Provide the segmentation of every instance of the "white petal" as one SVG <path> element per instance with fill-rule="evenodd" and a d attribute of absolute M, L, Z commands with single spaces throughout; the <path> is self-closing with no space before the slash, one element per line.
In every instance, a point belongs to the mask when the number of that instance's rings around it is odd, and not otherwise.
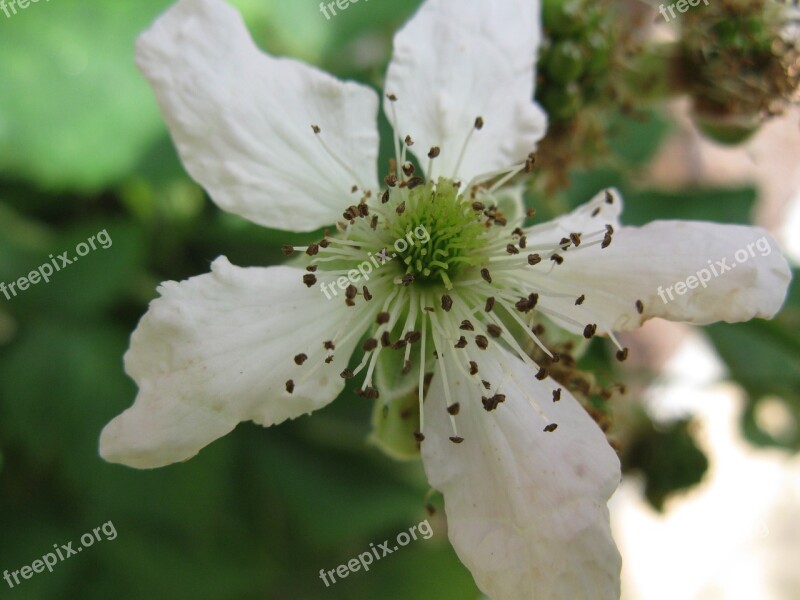
<path fill-rule="evenodd" d="M 441 375 L 437 372 L 425 405 L 426 429 L 422 450 L 424 466 L 431 485 L 443 493 L 450 540 L 463 563 L 469 568 L 481 590 L 493 600 L 516 600 L 532 598 L 539 600 L 619 600 L 620 556 L 611 537 L 607 501 L 620 481 L 620 463 L 599 428 L 570 394 L 564 389 L 560 401 L 553 404 L 549 382 L 540 382 L 522 362 L 499 349 L 494 354 L 508 365 L 503 369 L 488 356 L 481 366 L 481 376 L 496 384 L 508 380 L 499 390 L 507 398 L 495 411 L 486 412 L 481 405 L 479 391 L 454 369 L 448 369 L 452 395 L 461 402 L 461 411 L 455 418 L 463 444 L 452 444 L 449 417 L 445 409 L 445 392 Z M 537 399 L 547 417 L 541 417 L 525 397 L 526 392 Z M 558 423 L 558 429 L 549 433 L 542 430 L 550 422 Z"/>
<path fill-rule="evenodd" d="M 653 316 L 703 325 L 717 321 L 735 322 L 773 317 L 783 304 L 791 277 L 791 271 L 776 242 L 762 228 L 701 222 L 657 221 L 642 227 L 623 227 L 615 231 L 611 245 L 604 250 L 598 246 L 570 250 L 564 253 L 564 264 L 555 267 L 544 281 L 553 290 L 578 296 L 584 294 L 587 298 L 581 307 L 563 299 L 542 297 L 539 303 L 584 324 L 599 322 L 598 331 L 632 329 Z M 577 332 L 583 327 L 561 322 L 570 330 Z M 636 305 L 637 300 L 642 302 L 643 312 L 639 314 Z"/>
<path fill-rule="evenodd" d="M 137 63 L 153 87 L 185 167 L 221 208 L 268 227 L 301 231 L 313 230 L 332 223 L 353 200 L 352 186 L 377 189 L 376 168 L 378 148 L 377 118 L 378 102 L 375 92 L 361 85 L 342 82 L 314 68 L 293 60 L 272 58 L 256 48 L 238 12 L 221 0 L 181 0 L 140 37 L 137 44 Z M 316 124 L 330 152 L 326 151 L 311 129 Z"/>
<path fill-rule="evenodd" d="M 423 166 L 427 165 L 427 152 L 434 146 L 441 147 L 441 155 L 434 160 L 435 176 L 455 176 L 466 182 L 473 176 L 522 162 L 546 131 L 546 116 L 533 101 L 536 53 L 541 39 L 539 0 L 427 0 L 416 15 L 395 37 L 393 58 L 387 74 L 386 93 L 397 95 L 397 102 L 384 101 L 384 110 L 391 122 L 393 105 L 397 112 L 398 136 L 412 135 Z M 475 131 L 460 168 L 456 169 L 462 147 L 478 116 L 484 119 L 485 125 L 481 131 Z"/>
<path fill-rule="evenodd" d="M 141 468 L 152 468 L 188 459 L 206 445 L 231 431 L 240 421 L 253 420 L 266 427 L 325 406 L 339 394 L 344 385 L 339 373 L 345 368 L 359 336 L 351 318 L 370 318 L 339 301 L 327 300 L 318 287 L 308 288 L 301 281 L 304 271 L 285 267 L 239 269 L 222 257 L 213 262 L 211 273 L 180 282 L 167 282 L 160 287 L 161 298 L 154 300 L 132 337 L 130 348 L 125 357 L 126 372 L 138 383 L 139 393 L 133 406 L 108 424 L 101 435 L 100 453 L 107 460 Z M 323 363 L 330 352 L 323 349 L 323 342 L 335 339 L 336 334 L 353 330 L 354 334 L 346 344 L 337 345 L 332 363 Z M 308 358 L 302 366 L 295 364 L 294 357 L 304 352 Z M 286 383 L 290 378 L 296 384 L 292 395 L 287 392 Z"/>
<path fill-rule="evenodd" d="M 620 193 L 614 188 L 610 188 L 599 193 L 588 202 L 581 205 L 569 213 L 560 216 L 550 221 L 527 228 L 525 232 L 530 245 L 556 243 L 563 237 L 567 237 L 572 233 L 581 233 L 585 235 L 597 231 L 603 231 L 606 225 L 610 225 L 616 230 L 621 226 L 619 221 L 623 208 L 623 203 Z"/>

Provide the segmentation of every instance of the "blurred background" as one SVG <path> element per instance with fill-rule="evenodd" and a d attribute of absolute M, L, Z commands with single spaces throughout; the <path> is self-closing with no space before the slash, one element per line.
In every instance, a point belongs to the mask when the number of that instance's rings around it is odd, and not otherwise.
<path fill-rule="evenodd" d="M 121 367 L 128 339 L 160 282 L 200 275 L 222 253 L 241 267 L 281 263 L 280 247 L 317 238 L 261 228 L 217 210 L 181 168 L 151 92 L 134 67 L 134 39 L 171 3 L 166 0 L 52 0 L 0 15 L 0 281 L 9 283 L 105 229 L 113 242 L 11 299 L 0 296 L 0 570 L 16 570 L 111 520 L 119 534 L 12 589 L 0 580 L 2 598 L 416 599 L 461 600 L 481 597 L 447 542 L 440 497 L 430 494 L 418 462 L 395 462 L 367 443 L 373 408 L 350 392 L 319 413 L 267 430 L 246 423 L 187 463 L 145 473 L 104 463 L 96 454 L 101 426 L 132 403 L 136 389 Z M 625 224 L 639 224 L 661 218 L 759 224 L 770 230 L 797 266 L 800 255 L 800 112 L 797 108 L 798 58 L 796 7 L 771 0 L 710 0 L 667 22 L 652 4 L 637 0 L 544 0 L 545 37 L 538 73 L 537 98 L 550 114 L 550 133 L 541 145 L 527 200 L 543 218 L 567 210 L 609 184 L 620 188 L 626 201 Z M 614 530 L 625 560 L 623 599 L 630 600 L 799 600 L 800 592 L 800 292 L 796 279 L 785 308 L 775 320 L 696 328 L 654 320 L 626 339 L 632 355 L 621 371 L 606 342 L 594 339 L 579 364 L 603 380 L 624 382 L 627 393 L 583 398 L 603 414 L 627 474 L 611 505 Z M 327 20 L 315 0 L 235 0 L 259 46 L 272 54 L 298 57 L 337 75 L 381 88 L 394 32 L 416 10 L 420 0 L 363 0 Z M 435 533 L 330 587 L 323 586 L 318 570 L 330 569 L 427 518 Z"/>

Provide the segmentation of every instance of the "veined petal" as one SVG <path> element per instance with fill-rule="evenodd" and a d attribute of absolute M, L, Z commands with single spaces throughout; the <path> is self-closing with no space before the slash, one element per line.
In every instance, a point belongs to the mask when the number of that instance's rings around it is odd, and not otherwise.
<path fill-rule="evenodd" d="M 497 390 L 506 397 L 491 413 L 483 409 L 474 384 L 452 367 L 447 369 L 451 395 L 460 400 L 461 409 L 455 420 L 463 442 L 455 445 L 447 438 L 453 434 L 445 405 L 445 392 L 441 372 L 435 376 L 425 406 L 426 428 L 422 450 L 424 466 L 431 485 L 443 493 L 450 540 L 463 563 L 469 568 L 481 590 L 493 600 L 518 600 L 524 598 L 551 600 L 578 598 L 588 600 L 618 600 L 621 559 L 611 536 L 607 501 L 620 481 L 620 462 L 598 427 L 568 391 L 562 390 L 560 402 L 552 402 L 552 381 L 539 381 L 525 364 L 500 348 L 482 364 L 481 375 L 494 382 L 504 382 Z M 542 431 L 550 422 L 559 425 L 555 431 Z"/>
<path fill-rule="evenodd" d="M 397 97 L 396 102 L 384 101 L 384 110 L 391 123 L 394 109 L 397 114 L 397 135 L 411 134 L 424 167 L 427 162 L 426 153 L 434 146 L 440 147 L 441 155 L 433 161 L 435 176 L 455 177 L 467 181 L 474 176 L 522 162 L 545 133 L 547 117 L 533 100 L 536 56 L 541 37 L 539 0 L 427 0 L 416 15 L 395 37 L 393 58 L 387 74 L 386 92 Z M 459 166 L 461 151 L 469 134 L 473 135 Z M 481 131 L 474 131 L 477 116 L 485 122 Z"/>
<path fill-rule="evenodd" d="M 137 64 L 153 87 L 186 170 L 201 184 L 221 208 L 268 227 L 306 232 L 333 223 L 353 200 L 352 186 L 377 190 L 376 169 L 378 149 L 377 116 L 378 104 L 376 92 L 362 85 L 343 82 L 299 61 L 269 57 L 256 47 L 237 11 L 221 0 L 181 0 L 137 40 Z M 315 134 L 311 126 L 319 126 L 320 134 Z"/>
<path fill-rule="evenodd" d="M 231 431 L 240 421 L 252 420 L 264 426 L 278 423 L 325 406 L 339 394 L 344 384 L 339 374 L 345 367 L 370 315 L 327 300 L 319 289 L 303 286 L 301 270 L 285 267 L 238 269 L 222 256 L 213 263 L 211 273 L 180 282 L 165 282 L 160 288 L 161 297 L 153 301 L 132 337 L 130 348 L 125 357 L 126 372 L 138 383 L 139 392 L 134 405 L 107 425 L 100 438 L 100 453 L 106 460 L 140 468 L 152 468 L 191 458 L 204 446 Z M 332 352 L 323 347 L 324 341 L 344 339 Z M 332 354 L 334 358 L 329 364 L 323 359 Z"/>
<path fill-rule="evenodd" d="M 636 328 L 649 318 L 656 317 L 704 325 L 715 321 L 738 322 L 756 318 L 771 318 L 779 311 L 784 301 L 791 278 L 791 271 L 777 244 L 765 230 L 756 227 L 699 222 L 657 221 L 642 227 L 623 227 L 615 230 L 611 243 L 605 250 L 598 245 L 571 249 L 563 253 L 564 263 L 551 269 L 545 280 L 551 295 L 543 295 L 540 304 L 581 324 L 555 318 L 562 325 L 577 334 L 588 323 L 598 323 L 598 332 Z M 560 293 L 571 297 L 586 296 L 580 306 L 551 294 Z"/>

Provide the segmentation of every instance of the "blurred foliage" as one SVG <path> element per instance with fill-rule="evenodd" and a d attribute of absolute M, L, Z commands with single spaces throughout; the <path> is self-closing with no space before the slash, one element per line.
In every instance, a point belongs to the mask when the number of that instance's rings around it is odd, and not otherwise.
<path fill-rule="evenodd" d="M 0 581 L 3 597 L 50 598 L 371 598 L 460 600 L 479 596 L 470 576 L 447 543 L 441 512 L 430 518 L 435 535 L 326 589 L 318 570 L 331 569 L 426 518 L 428 488 L 417 462 L 395 463 L 368 443 L 374 409 L 350 393 L 316 415 L 266 430 L 246 424 L 187 463 L 145 473 L 103 463 L 96 453 L 101 426 L 131 403 L 136 389 L 121 367 L 128 339 L 161 280 L 178 280 L 206 272 L 211 261 L 222 253 L 239 265 L 267 265 L 281 262 L 280 245 L 317 239 L 319 233 L 299 235 L 261 228 L 218 211 L 182 170 L 150 90 L 134 66 L 134 39 L 170 2 L 166 0 L 59 0 L 34 4 L 10 19 L 0 13 L 0 230 L 0 281 L 11 282 L 104 229 L 113 241 L 111 248 L 94 250 L 63 272 L 0 305 L 0 570 L 13 570 L 111 520 L 119 535 L 8 591 Z M 632 52 L 631 24 L 605 1 L 590 10 L 572 0 L 545 2 L 546 37 L 538 86 L 541 101 L 551 112 L 552 132 L 542 149 L 542 175 L 532 183 L 530 198 L 543 218 L 569 209 L 609 184 L 619 187 L 626 200 L 625 223 L 638 224 L 657 218 L 686 218 L 748 223 L 755 195 L 753 189 L 665 191 L 641 187 L 638 177 L 672 127 L 657 104 L 663 64 L 659 52 Z M 236 0 L 259 44 L 271 53 L 299 57 L 337 74 L 381 88 L 393 34 L 421 2 L 413 0 L 356 4 L 327 21 L 315 1 Z M 762 398 L 778 396 L 800 423 L 799 292 L 795 284 L 790 305 L 777 320 L 707 329 L 731 373 L 751 397 L 744 430 L 753 442 L 798 449 L 798 437 L 775 439 L 756 425 L 755 409 Z M 696 482 L 704 464 L 683 421 L 663 428 L 648 427 L 625 456 L 647 479 L 648 498 L 656 505 L 671 492 Z M 618 375 L 603 345 L 595 341 L 580 363 L 607 383 Z M 389 154 L 388 125 L 381 116 L 382 165 Z M 393 423 L 378 434 L 394 436 Z"/>

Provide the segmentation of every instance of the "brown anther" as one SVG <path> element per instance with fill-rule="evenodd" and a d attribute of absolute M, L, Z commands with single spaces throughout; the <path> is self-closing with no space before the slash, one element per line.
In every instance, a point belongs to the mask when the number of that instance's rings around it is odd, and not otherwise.
<path fill-rule="evenodd" d="M 304 353 L 300 353 L 294 357 L 294 361 L 297 365 L 301 365 L 307 360 L 308 356 Z"/>
<path fill-rule="evenodd" d="M 312 287 L 317 281 L 317 279 L 315 275 L 311 274 L 307 274 L 303 276 L 303 281 L 308 288 Z"/>
<path fill-rule="evenodd" d="M 464 440 L 464 438 L 462 437 L 457 436 L 453 436 L 449 438 L 452 443 L 458 444 L 462 443 Z"/>
<path fill-rule="evenodd" d="M 408 374 L 411 370 L 412 366 L 412 364 L 411 360 L 405 360 L 403 368 L 401 372 L 404 375 Z"/>
<path fill-rule="evenodd" d="M 407 332 L 404 338 L 409 344 L 413 344 L 418 342 L 421 340 L 422 334 L 420 331 L 411 331 Z"/>
<path fill-rule="evenodd" d="M 347 380 L 354 378 L 354 374 L 352 370 L 348 369 L 344 369 L 340 374 L 340 378 Z"/>
<path fill-rule="evenodd" d="M 519 249 L 518 251 L 517 247 L 512 244 L 508 244 L 506 247 L 506 252 L 511 255 L 514 255 L 519 254 Z"/>
<path fill-rule="evenodd" d="M 441 304 L 442 308 L 445 312 L 449 312 L 453 305 L 453 301 L 450 295 L 444 294 L 441 298 Z"/>
<path fill-rule="evenodd" d="M 409 135 L 407 135 L 404 140 L 405 143 L 407 147 L 413 146 L 414 142 L 411 136 Z"/>
<path fill-rule="evenodd" d="M 330 364 L 334 359 L 334 355 L 330 355 L 326 357 L 324 361 L 326 364 Z"/>
<path fill-rule="evenodd" d="M 552 432 L 556 430 L 558 426 L 556 423 L 551 423 L 545 427 L 543 431 L 548 433 Z"/>
<path fill-rule="evenodd" d="M 291 256 L 295 251 L 294 247 L 289 245 L 283 245 L 281 249 L 282 249 L 283 254 L 287 256 Z"/>
<path fill-rule="evenodd" d="M 537 306 L 539 298 L 539 294 L 537 293 L 531 293 L 528 297 L 528 308 L 531 310 Z"/>
<path fill-rule="evenodd" d="M 391 93 L 386 95 L 387 99 L 393 102 L 397 101 L 397 97 L 395 94 Z"/>
<path fill-rule="evenodd" d="M 521 249 L 525 249 L 527 245 L 527 237 L 523 234 L 520 238 L 520 239 L 518 244 Z"/>
<path fill-rule="evenodd" d="M 370 400 L 379 398 L 380 395 L 378 390 L 371 386 L 367 386 L 363 391 L 361 395 L 366 399 Z"/>
<path fill-rule="evenodd" d="M 545 327 L 541 324 L 536 324 L 532 329 L 532 333 L 537 336 L 541 336 L 545 331 Z"/>
<path fill-rule="evenodd" d="M 482 380 L 481 382 L 483 386 L 486 390 L 490 390 L 491 388 L 491 383 L 485 380 Z"/>
<path fill-rule="evenodd" d="M 607 231 L 601 244 L 601 248 L 604 249 L 608 247 L 611 244 L 612 240 L 612 236 L 613 235 L 608 232 Z"/>
<path fill-rule="evenodd" d="M 413 274 L 407 273 L 402 277 L 401 281 L 402 285 L 407 287 L 408 286 L 412 283 L 414 282 L 414 278 Z"/>
<path fill-rule="evenodd" d="M 470 321 L 465 319 L 461 322 L 460 329 L 466 331 L 474 331 L 474 327 Z"/>
<path fill-rule="evenodd" d="M 395 210 L 398 215 L 403 214 L 405 211 L 406 207 L 405 202 L 401 202 L 396 208 Z"/>
<path fill-rule="evenodd" d="M 460 349 L 465 348 L 468 344 L 468 343 L 466 339 L 462 334 L 459 339 L 454 346 L 454 348 Z"/>
<path fill-rule="evenodd" d="M 571 233 L 569 237 L 573 245 L 577 247 L 580 246 L 581 242 L 581 234 L 577 233 Z"/>
<path fill-rule="evenodd" d="M 586 296 L 582 294 L 582 295 L 577 298 L 575 302 L 575 305 L 578 306 L 582 305 L 584 303 Z"/>
<path fill-rule="evenodd" d="M 378 345 L 378 341 L 373 338 L 369 338 L 362 344 L 362 349 L 367 352 L 374 350 Z"/>
<path fill-rule="evenodd" d="M 527 298 L 521 298 L 520 300 L 515 303 L 515 305 L 516 309 L 520 312 L 527 312 L 530 310 L 529 307 L 529 303 Z"/>
<path fill-rule="evenodd" d="M 357 185 L 353 185 L 351 189 L 351 193 L 356 193 L 358 190 L 359 189 Z"/>
<path fill-rule="evenodd" d="M 318 266 L 316 265 L 310 265 L 306 267 L 306 269 L 307 271 L 312 273 L 317 271 L 318 270 Z"/>
<path fill-rule="evenodd" d="M 541 258 L 539 254 L 532 254 L 528 255 L 528 264 L 532 266 L 539 264 L 541 262 Z"/>
<path fill-rule="evenodd" d="M 295 386 L 294 382 L 290 379 L 291 380 L 286 381 L 285 386 L 287 393 L 292 394 L 294 390 Z"/>
<path fill-rule="evenodd" d="M 496 338 L 502 336 L 502 329 L 497 325 L 493 323 L 487 324 L 487 331 L 491 336 Z"/>
<path fill-rule="evenodd" d="M 312 131 L 315 133 L 313 134 L 318 134 L 321 132 L 321 128 L 319 126 L 315 125 L 311 125 Z"/>
<path fill-rule="evenodd" d="M 390 174 L 384 178 L 384 181 L 388 187 L 392 188 L 396 186 L 398 180 L 396 175 L 392 174 Z"/>
<path fill-rule="evenodd" d="M 536 379 L 541 381 L 545 379 L 549 376 L 549 371 L 546 367 L 541 367 L 537 373 L 535 374 Z"/>
<path fill-rule="evenodd" d="M 623 348 L 622 350 L 618 350 L 616 354 L 616 357 L 618 361 L 622 362 L 626 360 L 628 356 L 628 348 Z"/>
<path fill-rule="evenodd" d="M 354 286 L 355 285 L 349 284 L 345 290 L 345 296 L 347 299 L 351 299 L 351 300 L 355 298 L 358 292 L 358 289 Z"/>
<path fill-rule="evenodd" d="M 359 204 L 358 207 L 358 212 L 361 217 L 365 217 L 369 215 L 369 208 L 367 204 Z"/>
<path fill-rule="evenodd" d="M 550 260 L 555 262 L 556 264 L 561 265 L 564 261 L 563 257 L 562 257 L 558 254 L 555 254 L 551 255 Z"/>
<path fill-rule="evenodd" d="M 382 347 L 387 347 L 391 345 L 390 335 L 388 331 L 384 331 L 381 336 L 381 343 Z"/>
<path fill-rule="evenodd" d="M 471 374 L 469 375 L 476 375 L 479 371 L 478 364 L 474 361 L 470 361 L 469 363 L 470 369 L 469 373 Z"/>
<path fill-rule="evenodd" d="M 485 205 L 478 201 L 476 201 L 472 203 L 472 209 L 476 211 L 482 211 L 485 209 Z"/>
<path fill-rule="evenodd" d="M 383 193 L 381 197 L 381 203 L 384 204 L 388 203 L 388 202 L 390 198 L 390 193 L 389 189 L 386 189 Z"/>
<path fill-rule="evenodd" d="M 482 268 L 480 272 L 482 278 L 488 283 L 492 283 L 492 279 L 488 269 L 486 268 Z"/>
<path fill-rule="evenodd" d="M 597 325 L 595 324 L 587 324 L 584 329 L 583 334 L 586 339 L 591 339 L 595 334 L 597 329 Z"/>
<path fill-rule="evenodd" d="M 601 209 L 600 207 L 596 207 L 592 212 L 590 216 L 595 217 L 600 213 Z"/>
<path fill-rule="evenodd" d="M 535 208 L 531 208 L 526 211 L 526 215 L 528 218 L 532 218 L 536 216 L 537 212 Z"/>
<path fill-rule="evenodd" d="M 637 300 L 635 304 L 638 314 L 643 314 L 644 310 L 644 305 L 642 301 L 641 300 Z"/>
<path fill-rule="evenodd" d="M 408 180 L 407 185 L 408 189 L 411 190 L 425 183 L 424 179 L 421 177 L 417 176 Z"/>
<path fill-rule="evenodd" d="M 414 432 L 414 438 L 416 441 L 422 443 L 425 439 L 425 437 L 423 433 L 416 431 L 418 432 Z"/>
<path fill-rule="evenodd" d="M 331 350 L 331 351 L 335 350 L 335 345 L 333 341 L 326 341 L 323 343 L 323 347 L 327 350 Z"/>
<path fill-rule="evenodd" d="M 606 231 L 610 234 L 613 235 L 614 233 L 614 229 L 612 225 L 610 224 L 606 224 L 605 227 Z"/>
<path fill-rule="evenodd" d="M 434 159 L 440 155 L 441 151 L 439 147 L 432 147 L 429 152 L 427 156 L 431 159 Z"/>
<path fill-rule="evenodd" d="M 365 300 L 366 301 L 370 301 L 373 297 L 366 286 L 363 286 L 363 296 Z"/>
<path fill-rule="evenodd" d="M 474 124 L 474 128 L 479 131 L 484 127 L 484 119 L 480 116 L 478 116 L 475 120 Z"/>
<path fill-rule="evenodd" d="M 605 194 L 605 200 L 607 204 L 613 204 L 614 198 L 610 191 L 606 189 Z"/>
<path fill-rule="evenodd" d="M 414 173 L 415 169 L 414 165 L 410 162 L 407 162 L 401 166 L 404 173 L 407 177 L 411 177 Z"/>
<path fill-rule="evenodd" d="M 557 402 L 560 401 L 561 397 L 562 390 L 563 389 L 559 388 L 553 391 L 553 402 Z"/>
<path fill-rule="evenodd" d="M 488 297 L 485 303 L 484 310 L 484 312 L 488 312 L 487 313 L 492 311 L 495 304 L 495 298 L 493 297 Z"/>
<path fill-rule="evenodd" d="M 379 220 L 377 215 L 373 215 L 373 216 L 370 223 L 370 227 L 373 231 L 377 229 L 378 222 Z"/>
<path fill-rule="evenodd" d="M 400 339 L 396 341 L 391 345 L 391 349 L 397 350 L 405 348 L 408 344 L 408 342 L 404 339 Z"/>
<path fill-rule="evenodd" d="M 478 347 L 483 350 L 484 350 L 489 347 L 488 346 L 488 340 L 485 336 L 481 335 L 477 335 L 475 338 L 475 342 Z"/>
<path fill-rule="evenodd" d="M 459 403 L 455 403 L 447 407 L 447 411 L 450 415 L 455 416 L 459 414 L 460 409 L 460 405 Z"/>
<path fill-rule="evenodd" d="M 483 406 L 486 411 L 492 411 L 496 409 L 500 403 L 504 402 L 506 398 L 504 394 L 496 394 L 490 398 L 484 397 L 481 398 Z"/>
<path fill-rule="evenodd" d="M 312 256 L 317 255 L 319 252 L 319 244 L 315 243 L 311 243 L 307 248 L 306 251 L 305 251 L 307 255 Z"/>

